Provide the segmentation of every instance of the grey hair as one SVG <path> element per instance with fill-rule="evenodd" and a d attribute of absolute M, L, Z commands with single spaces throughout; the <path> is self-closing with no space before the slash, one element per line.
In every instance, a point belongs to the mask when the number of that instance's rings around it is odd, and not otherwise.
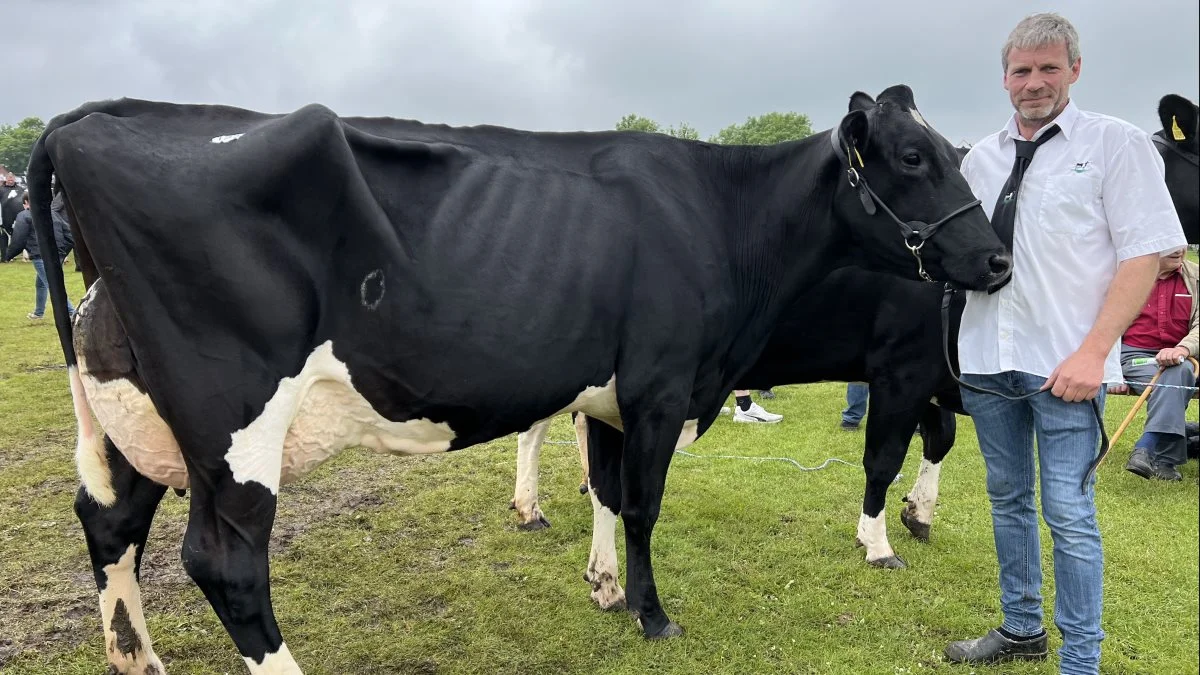
<path fill-rule="evenodd" d="M 1067 19 L 1055 13 L 1038 13 L 1026 17 L 1011 32 L 1002 50 L 1002 66 L 1006 73 L 1009 63 L 1008 57 L 1011 49 L 1031 49 L 1054 44 L 1065 43 L 1069 66 L 1074 66 L 1080 56 L 1079 39 L 1075 28 Z"/>

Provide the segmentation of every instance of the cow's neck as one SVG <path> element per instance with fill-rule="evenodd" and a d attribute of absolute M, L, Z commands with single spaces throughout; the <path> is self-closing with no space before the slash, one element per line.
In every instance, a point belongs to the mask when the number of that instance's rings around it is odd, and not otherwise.
<path fill-rule="evenodd" d="M 844 228 L 838 228 L 832 207 L 841 169 L 824 133 L 801 141 L 773 146 L 730 147 L 720 163 L 725 174 L 720 178 L 732 187 L 727 197 L 727 235 L 738 304 L 735 314 L 738 324 L 730 351 L 731 366 L 737 370 L 748 369 L 767 341 L 782 312 L 799 293 L 821 281 L 850 244 Z"/>

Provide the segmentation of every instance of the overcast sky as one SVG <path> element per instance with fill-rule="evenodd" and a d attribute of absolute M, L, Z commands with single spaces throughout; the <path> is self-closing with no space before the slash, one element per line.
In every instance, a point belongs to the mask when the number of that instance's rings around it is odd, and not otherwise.
<path fill-rule="evenodd" d="M 1001 85 L 1000 47 L 1016 22 L 1029 12 L 1053 10 L 1068 16 L 1080 33 L 1084 68 L 1071 96 L 1080 107 L 1121 117 L 1149 131 L 1158 128 L 1156 105 L 1162 94 L 1179 93 L 1196 102 L 1200 85 L 1200 11 L 1195 0 L 1065 0 L 1057 4 L 1009 2 L 843 0 L 458 0 L 186 0 L 0 0 L 1 49 L 10 63 L 0 105 L 0 123 L 12 123 L 32 114 L 46 120 L 86 101 L 124 96 L 183 102 L 221 103 L 280 113 L 317 101 L 344 115 L 382 115 L 456 124 L 486 123 L 534 129 L 607 129 L 631 111 L 670 124 L 687 121 L 705 138 L 726 125 L 774 110 L 808 113 L 816 130 L 830 128 L 846 112 L 849 96 L 857 89 L 874 95 L 891 84 L 908 83 L 925 118 L 953 142 L 973 142 L 1002 126 L 1012 111 Z"/>

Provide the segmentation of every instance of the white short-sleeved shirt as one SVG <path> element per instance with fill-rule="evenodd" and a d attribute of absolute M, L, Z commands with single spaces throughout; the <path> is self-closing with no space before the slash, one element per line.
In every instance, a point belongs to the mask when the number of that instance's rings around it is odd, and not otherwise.
<path fill-rule="evenodd" d="M 1165 184 L 1163 161 L 1146 132 L 1118 118 L 1079 110 L 1072 100 L 1055 120 L 1062 131 L 1038 148 L 1019 189 L 1013 247 L 1014 268 L 1012 280 L 996 294 L 968 290 L 958 343 L 961 373 L 989 374 L 1017 370 L 1047 378 L 1058 365 L 1079 348 L 1097 318 L 1119 261 L 1154 253 L 1162 255 L 1187 245 L 1182 227 Z M 962 173 L 990 217 L 1015 160 L 1015 139 L 1021 139 L 1014 114 L 1004 129 L 975 144 L 962 161 Z M 1122 380 L 1118 339 L 1105 360 L 1104 382 L 1118 382 Z"/>

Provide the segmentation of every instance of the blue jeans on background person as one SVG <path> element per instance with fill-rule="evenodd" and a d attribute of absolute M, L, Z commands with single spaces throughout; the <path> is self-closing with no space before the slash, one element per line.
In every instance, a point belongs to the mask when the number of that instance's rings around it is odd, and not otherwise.
<path fill-rule="evenodd" d="M 35 306 L 33 314 L 39 317 L 44 316 L 46 303 L 48 298 L 48 288 L 43 259 L 31 260 L 36 273 L 35 288 Z M 68 298 L 67 302 L 69 314 L 73 315 L 75 312 L 75 308 Z"/>
<path fill-rule="evenodd" d="M 866 383 L 851 382 L 847 384 L 846 395 L 847 406 L 842 412 L 842 423 L 857 426 L 865 415 L 867 410 L 869 387 Z"/>
<path fill-rule="evenodd" d="M 1079 488 L 1089 465 L 1099 452 L 1100 431 L 1090 401 L 1068 403 L 1047 391 L 1021 401 L 1011 401 L 996 395 L 975 393 L 963 388 L 963 406 L 974 421 L 986 467 L 986 485 L 992 508 L 994 539 L 999 565 L 1000 601 L 1004 616 L 1002 628 L 1021 637 L 1040 633 L 1043 627 L 1041 554 L 1034 486 L 1040 467 L 1042 513 L 1052 536 L 1055 589 L 1054 621 L 1064 637 L 1059 653 L 1061 673 L 1099 673 L 1100 644 L 1106 635 L 1101 628 L 1103 556 L 1094 500 L 1094 475 L 1084 494 Z M 1039 389 L 1047 378 L 1012 371 L 993 375 L 963 374 L 964 383 L 1018 396 Z M 1103 412 L 1105 390 L 1102 386 L 1098 401 Z M 1038 442 L 1035 465 L 1034 437 Z"/>

